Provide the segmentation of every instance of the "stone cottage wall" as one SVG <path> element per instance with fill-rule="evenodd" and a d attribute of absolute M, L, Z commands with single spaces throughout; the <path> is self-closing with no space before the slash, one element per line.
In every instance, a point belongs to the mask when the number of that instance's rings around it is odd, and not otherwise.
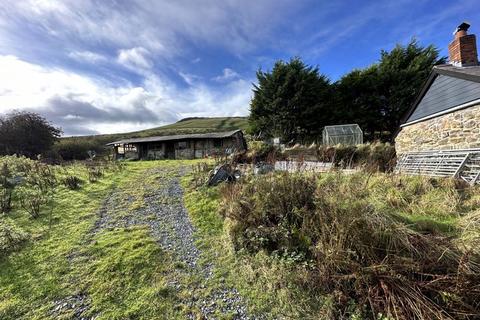
<path fill-rule="evenodd" d="M 403 127 L 395 140 L 395 145 L 397 154 L 415 151 L 436 150 L 462 149 L 471 148 L 480 148 L 480 104 L 427 120 Z"/>

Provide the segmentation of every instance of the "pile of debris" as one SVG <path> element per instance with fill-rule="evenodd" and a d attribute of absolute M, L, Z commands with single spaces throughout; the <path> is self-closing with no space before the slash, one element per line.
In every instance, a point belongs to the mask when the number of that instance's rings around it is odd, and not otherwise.
<path fill-rule="evenodd" d="M 223 164 L 215 167 L 210 173 L 207 183 L 208 186 L 213 186 L 217 185 L 222 182 L 233 182 L 238 180 L 241 176 L 241 172 L 234 167 L 233 165 L 229 164 Z"/>

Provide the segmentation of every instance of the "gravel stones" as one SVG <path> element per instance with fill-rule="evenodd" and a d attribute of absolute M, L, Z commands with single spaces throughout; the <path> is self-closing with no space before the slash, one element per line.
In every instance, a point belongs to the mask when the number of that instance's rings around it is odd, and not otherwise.
<path fill-rule="evenodd" d="M 121 227 L 128 227 L 136 225 L 147 225 L 151 231 L 151 234 L 163 249 L 169 251 L 178 262 L 186 266 L 183 271 L 189 276 L 199 278 L 194 284 L 188 284 L 192 287 L 183 288 L 180 281 L 173 280 L 171 286 L 177 290 L 184 289 L 190 293 L 183 303 L 192 308 L 200 310 L 202 319 L 216 319 L 215 314 L 228 314 L 233 319 L 245 320 L 250 319 L 258 319 L 248 315 L 245 303 L 236 289 L 222 285 L 205 295 L 195 295 L 205 287 L 205 283 L 212 277 L 214 267 L 212 263 L 203 264 L 199 263 L 201 252 L 195 244 L 195 231 L 183 202 L 183 190 L 180 184 L 180 178 L 187 168 L 177 168 L 159 166 L 144 173 L 145 177 L 156 177 L 155 183 L 146 180 L 140 181 L 143 194 L 143 204 L 134 210 L 125 210 L 135 201 L 134 197 L 127 195 L 121 190 L 117 189 L 107 198 L 99 213 L 99 218 L 92 231 L 93 235 L 103 230 Z M 190 314 L 187 319 L 197 319 L 196 315 Z"/>

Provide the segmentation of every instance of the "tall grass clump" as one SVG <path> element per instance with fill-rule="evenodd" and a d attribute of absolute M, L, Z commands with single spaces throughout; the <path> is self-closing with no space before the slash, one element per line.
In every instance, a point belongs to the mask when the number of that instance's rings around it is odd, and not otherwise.
<path fill-rule="evenodd" d="M 28 234 L 8 219 L 2 218 L 0 220 L 0 258 L 6 256 L 9 252 L 14 251 L 20 247 L 22 243 L 24 243 L 28 238 Z"/>
<path fill-rule="evenodd" d="M 312 175 L 284 174 L 255 177 L 243 184 L 223 186 L 222 210 L 228 220 L 229 234 L 235 249 L 255 253 L 261 251 L 280 257 L 295 257 L 299 263 L 304 263 L 308 276 L 302 280 L 306 289 L 329 297 L 328 314 L 335 319 L 356 316 L 375 319 L 383 316 L 396 319 L 471 319 L 478 317 L 480 308 L 480 260 L 472 251 L 461 251 L 454 241 L 444 235 L 418 231 L 411 227 L 399 213 L 409 203 L 400 203 L 397 210 L 372 202 L 375 187 L 371 176 L 360 174 L 348 176 L 340 174 L 327 174 L 318 178 Z M 422 182 L 409 191 L 403 190 L 413 187 L 407 180 L 399 189 L 414 200 L 423 192 L 428 193 L 435 189 L 435 184 Z M 432 188 L 429 192 L 421 189 Z"/>
<path fill-rule="evenodd" d="M 384 172 L 392 170 L 395 164 L 395 159 L 396 155 L 394 146 L 388 143 L 375 142 L 357 145 L 340 145 L 332 146 L 322 145 L 318 148 L 317 153 L 318 160 L 328 162 L 333 162 L 338 167 L 346 168 L 347 167 L 361 167 L 371 172 L 380 171 Z"/>

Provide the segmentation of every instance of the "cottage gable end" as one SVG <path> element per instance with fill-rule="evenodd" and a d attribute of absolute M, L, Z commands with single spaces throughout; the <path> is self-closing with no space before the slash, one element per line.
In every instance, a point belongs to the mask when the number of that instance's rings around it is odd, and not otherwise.
<path fill-rule="evenodd" d="M 434 77 L 425 93 L 418 101 L 416 105 L 403 125 L 404 126 L 429 119 L 444 114 L 455 111 L 461 108 L 465 108 L 471 105 L 480 103 L 480 83 L 473 81 L 447 75 L 437 73 Z"/>

